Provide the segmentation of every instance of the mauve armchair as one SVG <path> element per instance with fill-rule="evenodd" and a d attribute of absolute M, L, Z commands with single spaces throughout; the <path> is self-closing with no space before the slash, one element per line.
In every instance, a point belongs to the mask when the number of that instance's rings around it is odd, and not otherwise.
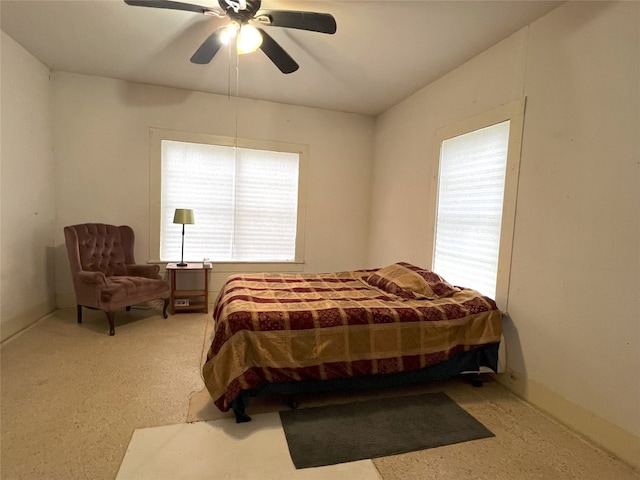
<path fill-rule="evenodd" d="M 78 323 L 82 323 L 82 307 L 103 310 L 106 314 L 110 328 L 109 335 L 115 335 L 115 312 L 125 307 L 128 311 L 132 305 L 159 299 L 164 300 L 162 314 L 166 319 L 170 295 L 169 285 L 159 274 L 159 265 L 140 265 L 135 263 L 134 254 L 134 233 L 130 226 L 118 226 L 96 223 L 89 223 L 64 227 L 65 240 L 70 264 L 76 298 Z"/>

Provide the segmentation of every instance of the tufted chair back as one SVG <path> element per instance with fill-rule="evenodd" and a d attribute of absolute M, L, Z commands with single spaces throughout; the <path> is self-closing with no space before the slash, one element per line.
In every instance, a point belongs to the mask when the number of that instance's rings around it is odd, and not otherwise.
<path fill-rule="evenodd" d="M 89 223 L 64 227 L 66 245 L 76 297 L 78 312 L 78 323 L 82 323 L 82 307 L 101 309 L 106 312 L 110 327 L 110 335 L 114 334 L 114 312 L 119 309 L 156 299 L 164 299 L 163 318 L 167 317 L 166 311 L 170 295 L 169 287 L 159 274 L 159 265 L 139 265 L 135 263 L 134 252 L 134 233 L 130 226 L 119 226 L 97 223 Z"/>
<path fill-rule="evenodd" d="M 135 264 L 133 249 L 134 245 L 134 232 L 129 226 L 119 226 L 92 223 L 65 227 L 65 237 L 71 236 L 71 242 L 67 242 L 67 246 L 76 244 L 78 248 L 70 257 L 72 270 L 79 271 L 101 272 L 108 276 L 128 274 L 126 264 Z"/>
<path fill-rule="evenodd" d="M 127 265 L 136 263 L 133 254 L 134 235 L 131 227 L 124 225 L 118 227 L 101 223 L 87 223 L 82 225 L 75 225 L 65 228 L 65 237 L 71 236 L 71 242 L 67 242 L 67 246 L 76 244 L 78 248 L 69 256 L 72 270 L 83 270 L 87 272 L 102 272 L 108 277 L 115 275 L 127 275 Z"/>

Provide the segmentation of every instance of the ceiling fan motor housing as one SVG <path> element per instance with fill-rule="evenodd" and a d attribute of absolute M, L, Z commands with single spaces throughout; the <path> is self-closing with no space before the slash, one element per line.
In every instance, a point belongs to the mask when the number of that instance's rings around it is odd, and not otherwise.
<path fill-rule="evenodd" d="M 253 18 L 256 13 L 260 8 L 261 4 L 261 0 L 246 0 L 246 7 L 244 10 L 240 10 L 236 11 L 231 4 L 231 3 L 226 0 L 217 0 L 220 6 L 231 19 L 241 24 L 246 23 Z"/>

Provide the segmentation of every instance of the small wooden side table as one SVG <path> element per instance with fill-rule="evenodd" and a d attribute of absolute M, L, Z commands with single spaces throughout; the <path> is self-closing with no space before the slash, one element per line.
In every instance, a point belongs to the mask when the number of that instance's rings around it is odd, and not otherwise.
<path fill-rule="evenodd" d="M 170 304 L 170 310 L 171 314 L 175 314 L 176 312 L 193 311 L 208 313 L 208 294 L 209 272 L 212 267 L 204 267 L 203 263 L 188 263 L 187 266 L 179 266 L 175 263 L 168 263 L 166 269 L 170 274 L 170 287 L 171 291 Z M 202 289 L 178 290 L 176 277 L 178 272 L 203 272 L 204 284 Z"/>

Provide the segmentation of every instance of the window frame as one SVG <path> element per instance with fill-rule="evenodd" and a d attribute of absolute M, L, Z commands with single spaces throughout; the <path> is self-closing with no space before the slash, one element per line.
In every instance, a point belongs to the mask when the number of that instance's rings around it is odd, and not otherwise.
<path fill-rule="evenodd" d="M 440 160 L 442 144 L 445 140 L 500 123 L 510 121 L 501 229 L 499 246 L 495 301 L 500 309 L 506 313 L 508 309 L 508 303 L 513 245 L 516 215 L 517 197 L 526 97 L 518 99 L 490 110 L 437 130 L 434 137 L 433 168 L 429 217 L 431 247 L 430 252 L 430 263 L 433 267 L 435 256 L 435 242 L 437 219 Z"/>
<path fill-rule="evenodd" d="M 240 271 L 250 271 L 256 268 L 267 271 L 302 271 L 304 263 L 305 229 L 308 150 L 308 145 L 252 139 L 222 136 L 210 134 L 189 132 L 156 128 L 149 128 L 150 169 L 149 240 L 150 263 L 166 264 L 168 262 L 160 260 L 161 186 L 162 154 L 162 140 L 169 140 L 182 142 L 206 144 L 259 150 L 295 153 L 299 154 L 298 195 L 298 206 L 296 232 L 295 259 L 289 262 L 257 261 L 215 261 L 214 264 L 224 265 L 225 269 L 230 268 Z"/>

